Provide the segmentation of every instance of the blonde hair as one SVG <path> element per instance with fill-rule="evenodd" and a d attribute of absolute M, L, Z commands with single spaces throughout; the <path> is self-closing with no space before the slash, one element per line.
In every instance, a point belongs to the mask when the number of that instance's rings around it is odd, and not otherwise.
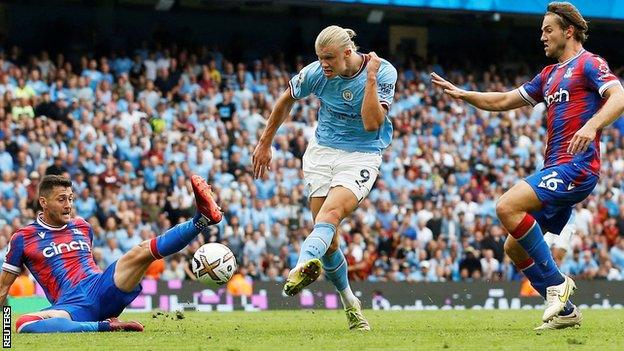
<path fill-rule="evenodd" d="M 322 30 L 318 35 L 315 41 L 315 49 L 321 49 L 319 48 L 332 45 L 337 47 L 341 49 L 345 48 L 350 48 L 356 52 L 358 48 L 352 39 L 357 34 L 352 29 L 344 28 L 336 25 L 332 25 Z"/>

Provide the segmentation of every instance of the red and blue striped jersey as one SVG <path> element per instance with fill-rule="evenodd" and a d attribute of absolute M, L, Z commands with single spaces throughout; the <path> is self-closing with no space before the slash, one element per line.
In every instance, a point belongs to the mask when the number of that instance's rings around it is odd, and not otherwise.
<path fill-rule="evenodd" d="M 591 173 L 599 176 L 600 168 L 600 154 L 599 145 L 601 133 L 598 132 L 594 141 L 584 153 L 574 155 L 567 153 L 568 146 L 575 133 L 604 105 L 603 93 L 610 87 L 621 84 L 618 79 L 610 70 L 607 63 L 603 58 L 582 49 L 579 53 L 565 62 L 547 66 L 530 81 L 524 84 L 518 89 L 522 98 L 533 107 L 543 101 L 547 107 L 547 146 L 545 157 L 544 168 L 565 163 L 574 162 Z"/>
<path fill-rule="evenodd" d="M 43 289 L 49 301 L 53 304 L 62 296 L 68 293 L 82 280 L 91 275 L 101 272 L 94 260 L 91 250 L 93 235 L 93 230 L 89 223 L 79 217 L 75 218 L 68 224 L 61 227 L 55 227 L 45 224 L 40 215 L 35 221 L 14 233 L 10 241 L 8 251 L 2 269 L 13 274 L 19 274 L 23 264 L 27 267 Z"/>

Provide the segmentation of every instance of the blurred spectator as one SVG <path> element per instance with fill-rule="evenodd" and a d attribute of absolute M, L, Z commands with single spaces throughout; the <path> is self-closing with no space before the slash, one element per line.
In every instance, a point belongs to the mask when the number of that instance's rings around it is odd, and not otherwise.
<path fill-rule="evenodd" d="M 478 257 L 474 248 L 468 247 L 465 251 L 465 257 L 460 261 L 459 266 L 461 277 L 464 280 L 479 280 L 482 276 L 482 268 L 481 263 Z"/>
<path fill-rule="evenodd" d="M 592 257 L 591 251 L 583 251 L 581 258 L 578 263 L 578 276 L 583 279 L 593 279 L 598 272 L 598 265 L 596 261 Z"/>
<path fill-rule="evenodd" d="M 118 248 L 117 239 L 113 237 L 107 238 L 107 245 L 102 251 L 102 255 L 104 266 L 108 267 L 109 266 L 123 256 L 123 252 Z"/>
<path fill-rule="evenodd" d="M 184 267 L 187 263 L 185 258 L 180 254 L 174 254 L 168 261 L 166 267 L 162 273 L 161 279 L 166 281 L 171 280 L 184 280 L 186 275 Z"/>
<path fill-rule="evenodd" d="M 500 264 L 498 260 L 494 256 L 493 250 L 489 249 L 482 250 L 483 256 L 480 261 L 481 263 L 481 268 L 483 279 L 490 281 L 498 280 L 498 274 L 500 270 Z"/>
<path fill-rule="evenodd" d="M 266 249 L 266 243 L 264 238 L 260 232 L 256 230 L 253 233 L 252 238 L 245 243 L 243 251 L 245 256 L 249 262 L 257 265 L 260 263 L 262 256 Z"/>
<path fill-rule="evenodd" d="M 610 251 L 610 256 L 613 262 L 614 267 L 615 267 L 621 271 L 624 271 L 624 238 L 620 236 L 620 237 L 616 239 L 616 245 L 611 248 Z"/>

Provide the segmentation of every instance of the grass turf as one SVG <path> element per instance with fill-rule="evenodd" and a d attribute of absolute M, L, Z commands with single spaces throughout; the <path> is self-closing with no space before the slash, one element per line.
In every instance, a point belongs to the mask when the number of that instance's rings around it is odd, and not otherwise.
<path fill-rule="evenodd" d="M 145 325 L 146 331 L 142 333 L 25 334 L 13 334 L 12 347 L 18 350 L 69 350 L 73 349 L 116 350 L 278 350 L 460 350 L 624 350 L 624 312 L 620 310 L 585 310 L 584 315 L 585 319 L 581 328 L 537 333 L 531 329 L 540 322 L 541 311 L 514 310 L 510 311 L 395 311 L 391 312 L 365 311 L 373 330 L 367 333 L 347 331 L 345 314 L 340 311 L 302 311 L 282 311 L 214 313 L 186 312 L 182 314 L 169 313 L 161 314 L 125 314 L 120 318 L 138 320 Z"/>

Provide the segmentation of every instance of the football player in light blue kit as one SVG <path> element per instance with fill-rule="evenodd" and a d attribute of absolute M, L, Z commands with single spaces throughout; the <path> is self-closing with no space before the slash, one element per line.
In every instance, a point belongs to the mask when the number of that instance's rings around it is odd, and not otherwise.
<path fill-rule="evenodd" d="M 339 237 L 336 233 L 337 225 L 357 208 L 360 201 L 368 195 L 378 175 L 381 162 L 381 152 L 390 144 L 392 137 L 392 125 L 387 115 L 394 93 L 397 71 L 388 61 L 380 58 L 373 52 L 366 54 L 359 53 L 352 39 L 355 35 L 354 31 L 336 26 L 324 28 L 316 38 L 315 47 L 318 60 L 302 69 L 289 83 L 289 87 L 278 99 L 253 155 L 254 176 L 260 178 L 269 168 L 271 157 L 271 145 L 276 131 L 287 117 L 295 101 L 314 94 L 321 102 L 318 114 L 318 126 L 303 158 L 303 170 L 315 224 L 312 232 L 302 244 L 298 262 L 289 275 L 284 287 L 284 292 L 292 297 L 317 279 L 323 269 L 339 293 L 347 315 L 350 330 L 370 330 L 370 326 L 362 314 L 361 304 L 350 289 L 347 274 L 347 262 L 339 247 Z"/>

